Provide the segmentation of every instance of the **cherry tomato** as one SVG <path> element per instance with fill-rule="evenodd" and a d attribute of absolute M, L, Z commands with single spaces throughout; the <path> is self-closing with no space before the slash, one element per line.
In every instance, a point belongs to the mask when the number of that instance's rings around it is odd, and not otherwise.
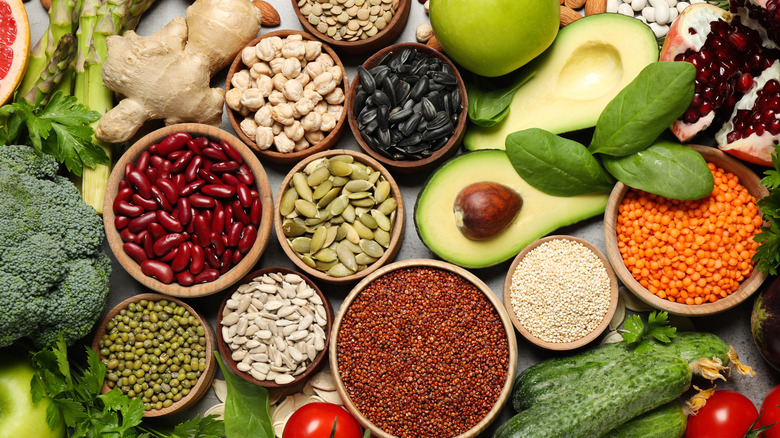
<path fill-rule="evenodd" d="M 334 423 L 336 421 L 336 430 L 334 438 L 362 438 L 362 429 L 356 420 L 342 407 L 332 403 L 309 403 L 295 411 L 288 420 L 283 432 L 283 438 L 330 438 Z"/>
<path fill-rule="evenodd" d="M 774 425 L 762 433 L 763 438 L 780 438 L 780 384 L 771 390 L 765 397 L 762 403 L 760 411 L 761 415 L 759 422 L 759 427 L 764 427 L 773 424 Z"/>
<path fill-rule="evenodd" d="M 742 394 L 728 390 L 718 390 L 707 400 L 704 407 L 700 409 L 696 415 L 688 417 L 686 433 L 687 438 L 742 438 L 758 417 L 758 411 L 750 400 Z"/>

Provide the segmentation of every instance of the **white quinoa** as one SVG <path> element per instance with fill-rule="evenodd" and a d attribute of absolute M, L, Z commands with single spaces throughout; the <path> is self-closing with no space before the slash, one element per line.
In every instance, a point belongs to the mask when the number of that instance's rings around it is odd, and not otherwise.
<path fill-rule="evenodd" d="M 610 305 L 610 281 L 604 264 L 595 253 L 580 243 L 566 239 L 555 239 L 544 243 L 527 253 L 513 272 L 510 289 L 511 305 L 519 321 L 532 335 L 546 342 L 557 343 L 571 342 L 580 339 L 594 330 L 603 319 Z"/>

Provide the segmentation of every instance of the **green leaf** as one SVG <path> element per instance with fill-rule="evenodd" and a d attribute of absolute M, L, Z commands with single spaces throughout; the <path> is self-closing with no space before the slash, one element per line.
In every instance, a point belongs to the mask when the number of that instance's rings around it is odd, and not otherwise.
<path fill-rule="evenodd" d="M 644 336 L 645 331 L 645 327 L 639 315 L 634 314 L 629 316 L 624 323 L 624 330 L 622 333 L 623 338 L 629 345 L 634 344 L 640 341 Z"/>
<path fill-rule="evenodd" d="M 511 163 L 519 175 L 532 186 L 545 193 L 554 196 L 573 196 L 612 189 L 614 182 L 584 146 L 574 141 L 566 139 L 539 128 L 531 128 L 509 134 L 506 139 L 506 151 Z"/>
<path fill-rule="evenodd" d="M 334 418 L 334 420 L 330 436 L 328 437 L 330 438 L 334 438 L 336 433 L 337 427 L 337 418 Z"/>
<path fill-rule="evenodd" d="M 687 146 L 663 140 L 659 140 L 648 148 L 625 157 L 618 157 L 602 156 L 602 163 L 609 173 L 623 183 L 631 187 L 671 199 L 680 199 L 684 200 L 697 199 L 707 196 L 711 193 L 714 187 L 714 179 L 704 159 L 699 153 Z"/>
<path fill-rule="evenodd" d="M 226 435 L 230 437 L 244 437 L 271 438 L 275 437 L 269 413 L 270 408 L 267 390 L 263 387 L 245 381 L 234 374 L 225 366 L 219 353 L 215 351 L 214 354 L 225 378 L 227 389 L 227 398 L 225 404 L 224 422 Z"/>
<path fill-rule="evenodd" d="M 755 235 L 754 239 L 759 245 L 752 259 L 757 270 L 772 275 L 777 275 L 780 264 L 780 225 L 776 217 L 769 217 L 765 214 L 764 218 L 769 220 L 769 226 L 765 226 L 761 227 L 760 232 Z"/>
<path fill-rule="evenodd" d="M 589 149 L 593 153 L 600 153 L 613 156 L 627 156 L 646 149 L 690 106 L 694 91 L 695 67 L 687 62 L 654 62 L 645 67 L 634 80 L 627 85 L 605 108 L 599 117 Z"/>
<path fill-rule="evenodd" d="M 652 351 L 656 348 L 649 341 L 653 339 L 665 343 L 671 342 L 671 338 L 676 337 L 676 328 L 669 326 L 668 316 L 667 312 L 661 312 L 659 313 L 654 311 L 648 317 L 648 323 L 645 325 L 639 315 L 634 314 L 627 318 L 621 331 L 623 338 L 629 346 L 634 346 L 635 353 L 640 354 Z"/>
<path fill-rule="evenodd" d="M 649 315 L 648 320 L 647 330 L 652 337 L 664 343 L 668 343 L 671 342 L 671 338 L 675 337 L 676 332 L 676 328 L 669 325 L 668 316 L 667 312 L 661 312 L 659 313 L 654 311 Z"/>
<path fill-rule="evenodd" d="M 224 434 L 224 422 L 218 419 L 216 415 L 210 415 L 205 417 L 201 417 L 197 414 L 195 417 L 180 424 L 175 427 L 172 433 L 172 436 L 194 438 L 221 438 Z"/>
<path fill-rule="evenodd" d="M 516 91 L 534 75 L 534 71 L 512 74 L 499 78 L 487 78 L 472 74 L 465 75 L 468 100 L 468 113 L 470 121 L 480 126 L 487 127 L 493 126 L 504 119 L 509 113 L 509 106 Z"/>
<path fill-rule="evenodd" d="M 97 354 L 93 349 L 86 347 L 87 355 L 88 367 L 81 380 L 80 384 L 91 396 L 97 396 L 101 391 L 107 371 L 106 366 L 99 358 Z"/>

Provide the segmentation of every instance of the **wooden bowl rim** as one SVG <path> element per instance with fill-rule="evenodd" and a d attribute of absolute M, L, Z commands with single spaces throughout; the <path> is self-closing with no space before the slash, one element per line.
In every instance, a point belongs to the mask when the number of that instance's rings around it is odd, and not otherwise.
<path fill-rule="evenodd" d="M 334 316 L 334 311 L 328 299 L 315 283 L 306 275 L 292 269 L 281 267 L 266 267 L 249 273 L 236 284 L 241 285 L 246 284 L 263 275 L 270 273 L 295 274 L 301 277 L 315 292 L 322 299 L 326 314 L 325 340 L 325 347 L 307 367 L 305 371 L 294 378 L 292 382 L 282 385 L 267 380 L 261 381 L 254 378 L 248 373 L 238 370 L 236 361 L 232 359 L 232 352 L 222 337 L 221 328 L 221 322 L 223 318 L 223 313 L 227 300 L 231 298 L 233 291 L 227 291 L 219 307 L 216 324 L 219 329 L 216 335 L 218 348 L 224 362 L 231 370 L 236 375 L 248 382 L 268 388 L 285 388 L 294 386 L 304 381 L 323 368 L 328 350 Z"/>
<path fill-rule="evenodd" d="M 359 282 L 344 299 L 335 318 L 332 330 L 333 334 L 330 339 L 329 364 L 336 384 L 336 388 L 347 410 L 366 428 L 370 429 L 373 434 L 381 438 L 396 438 L 395 436 L 383 431 L 366 418 L 356 407 L 349 396 L 346 387 L 341 378 L 338 366 L 337 349 L 338 334 L 342 320 L 352 303 L 367 285 L 385 274 L 397 270 L 414 267 L 429 267 L 442 269 L 459 275 L 477 287 L 494 307 L 501 320 L 508 343 L 508 349 L 509 359 L 507 369 L 507 379 L 494 405 L 482 419 L 470 429 L 454 438 L 473 438 L 486 429 L 496 418 L 510 396 L 516 372 L 519 352 L 516 339 L 511 321 L 507 311 L 494 292 L 483 281 L 466 269 L 444 261 L 429 259 L 410 259 L 391 263 L 379 269 Z"/>
<path fill-rule="evenodd" d="M 636 281 L 624 264 L 617 246 L 617 238 L 615 229 L 617 218 L 617 209 L 630 187 L 618 182 L 611 192 L 605 212 L 604 223 L 604 231 L 605 245 L 608 258 L 621 282 L 637 297 L 647 304 L 655 308 L 666 311 L 671 314 L 690 317 L 714 315 L 732 308 L 746 300 L 757 290 L 767 277 L 767 274 L 761 272 L 754 268 L 750 276 L 743 281 L 738 288 L 727 297 L 718 299 L 715 303 L 709 302 L 698 305 L 691 305 L 674 302 L 660 298 L 650 292 Z M 768 195 L 768 190 L 760 184 L 760 178 L 750 169 L 742 163 L 716 148 L 699 145 L 689 145 L 695 150 L 701 154 L 706 160 L 725 170 L 738 176 L 741 185 L 747 188 L 749 192 L 757 200 Z"/>
<path fill-rule="evenodd" d="M 260 150 L 255 142 L 250 139 L 242 130 L 235 111 L 230 108 L 225 103 L 225 108 L 229 122 L 238 137 L 256 154 L 274 163 L 285 164 L 295 163 L 308 156 L 335 146 L 343 133 L 346 123 L 346 108 L 343 109 L 335 127 L 322 141 L 299 152 L 282 153 L 271 149 Z M 310 34 L 292 29 L 284 29 L 263 34 L 250 42 L 244 48 L 257 45 L 263 39 L 277 36 L 282 38 L 292 35 L 301 35 L 305 40 L 322 42 Z M 342 82 L 341 86 L 344 91 L 344 107 L 348 101 L 350 90 L 349 81 L 346 69 L 335 51 L 324 42 L 321 47 L 333 59 L 335 64 L 342 70 Z M 231 80 L 234 74 L 239 70 L 240 66 L 244 66 L 240 51 L 234 59 L 228 71 L 225 83 L 225 94 L 232 88 Z"/>
<path fill-rule="evenodd" d="M 189 407 L 205 395 L 214 379 L 216 372 L 216 364 L 213 352 L 215 348 L 215 335 L 209 322 L 189 305 L 178 298 L 156 293 L 142 293 L 125 299 L 110 310 L 97 327 L 96 333 L 91 347 L 100 356 L 99 342 L 106 333 L 107 323 L 122 310 L 128 307 L 129 303 L 136 303 L 142 300 L 155 301 L 165 300 L 173 302 L 189 311 L 191 315 L 195 316 L 204 328 L 206 340 L 206 366 L 195 386 L 190 389 L 190 393 L 168 407 L 160 409 L 152 409 L 144 412 L 143 416 L 149 418 L 164 416 L 178 412 Z M 104 394 L 111 390 L 105 380 L 100 392 Z"/>
<path fill-rule="evenodd" d="M 193 123 L 184 123 L 164 127 L 148 134 L 132 145 L 120 158 L 115 165 L 108 180 L 104 203 L 103 221 L 108 243 L 114 255 L 124 269 L 139 282 L 150 289 L 168 295 L 183 298 L 199 297 L 214 294 L 230 286 L 252 269 L 263 254 L 270 238 L 273 210 L 273 199 L 269 181 L 263 166 L 254 154 L 237 138 L 226 131 L 209 125 Z M 263 208 L 260 224 L 255 242 L 250 250 L 238 264 L 212 282 L 184 286 L 175 282 L 166 284 L 141 272 L 140 264 L 124 252 L 122 239 L 114 224 L 113 202 L 118 192 L 118 184 L 124 178 L 125 166 L 129 161 L 135 163 L 142 152 L 155 143 L 176 132 L 184 132 L 229 142 L 242 156 L 245 162 L 252 172 Z"/>
<path fill-rule="evenodd" d="M 317 279 L 333 284 L 349 284 L 367 276 L 378 269 L 397 255 L 404 237 L 405 223 L 405 209 L 401 192 L 395 180 L 387 169 L 378 162 L 369 156 L 357 151 L 342 149 L 333 149 L 320 152 L 310 156 L 300 162 L 291 169 L 282 181 L 274 207 L 275 212 L 274 219 L 274 228 L 281 247 L 290 260 L 300 269 L 308 275 Z M 370 166 L 381 173 L 391 185 L 391 193 L 396 200 L 397 204 L 395 221 L 391 235 L 390 245 L 379 259 L 365 269 L 345 277 L 334 277 L 308 266 L 296 255 L 287 242 L 282 227 L 282 217 L 279 212 L 282 197 L 294 174 L 302 170 L 311 162 L 321 158 L 344 154 L 353 156 L 355 160 Z"/>
<path fill-rule="evenodd" d="M 433 167 L 454 154 L 457 150 L 461 143 L 466 131 L 466 123 L 468 119 L 468 97 L 464 81 L 458 69 L 450 59 L 440 52 L 426 45 L 414 42 L 404 42 L 389 46 L 381 50 L 367 59 L 362 65 L 366 69 L 372 68 L 388 53 L 409 48 L 417 50 L 428 58 L 435 57 L 439 59 L 451 69 L 457 80 L 457 86 L 461 96 L 461 111 L 458 117 L 458 122 L 452 135 L 447 143 L 428 157 L 420 160 L 408 160 L 398 161 L 390 159 L 373 150 L 363 139 L 354 114 L 354 105 L 359 83 L 358 76 L 358 71 L 350 87 L 349 99 L 346 104 L 348 122 L 354 137 L 362 151 L 392 170 L 404 173 L 411 173 Z"/>
<path fill-rule="evenodd" d="M 535 345 L 550 350 L 563 351 L 575 349 L 584 346 L 596 339 L 604 332 L 615 313 L 617 306 L 619 291 L 617 278 L 608 258 L 594 245 L 583 239 L 567 235 L 551 235 L 537 240 L 526 246 L 514 259 L 509 268 L 503 287 L 503 301 L 513 325 L 522 336 Z M 568 240 L 580 243 L 593 252 L 601 261 L 605 268 L 610 284 L 610 304 L 601 322 L 588 334 L 574 341 L 557 343 L 545 341 L 534 335 L 524 327 L 518 318 L 511 304 L 511 288 L 513 275 L 520 262 L 529 252 L 543 244 L 553 240 Z"/>
<path fill-rule="evenodd" d="M 367 38 L 363 40 L 353 41 L 336 40 L 318 31 L 303 15 L 298 5 L 298 0 L 292 0 L 293 9 L 299 21 L 304 29 L 315 37 L 349 55 L 360 55 L 374 50 L 377 46 L 382 47 L 391 40 L 395 40 L 405 28 L 411 8 L 411 0 L 399 0 L 399 4 L 390 22 L 380 31 L 372 37 Z"/>

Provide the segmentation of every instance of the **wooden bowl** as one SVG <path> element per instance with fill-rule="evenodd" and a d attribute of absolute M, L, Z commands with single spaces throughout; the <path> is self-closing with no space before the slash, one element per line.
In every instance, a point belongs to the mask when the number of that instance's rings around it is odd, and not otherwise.
<path fill-rule="evenodd" d="M 321 299 L 326 312 L 327 325 L 324 329 L 325 333 L 325 347 L 307 367 L 305 371 L 288 384 L 281 385 L 271 380 L 257 380 L 248 373 L 237 369 L 237 363 L 232 357 L 232 351 L 225 341 L 221 332 L 217 334 L 217 344 L 224 363 L 237 375 L 248 382 L 268 388 L 288 390 L 294 392 L 296 388 L 300 389 L 310 377 L 321 370 L 325 364 L 334 316 L 333 309 L 328 299 L 311 279 L 299 272 L 287 268 L 277 267 L 269 267 L 248 273 L 237 285 L 249 284 L 253 279 L 270 273 L 295 274 L 301 277 L 316 293 Z M 232 296 L 232 292 L 228 291 L 221 303 L 217 317 L 217 328 L 222 327 L 223 312 L 227 301 Z"/>
<path fill-rule="evenodd" d="M 131 303 L 136 303 L 142 300 L 157 301 L 166 300 L 184 308 L 196 317 L 205 330 L 206 346 L 206 364 L 205 369 L 197 381 L 196 385 L 190 389 L 190 393 L 168 407 L 160 409 L 153 409 L 144 411 L 143 417 L 159 417 L 183 411 L 200 399 L 210 388 L 216 374 L 216 362 L 213 354 L 215 347 L 215 335 L 209 322 L 196 312 L 187 304 L 176 298 L 154 293 L 143 293 L 131 297 L 121 302 L 108 313 L 98 326 L 92 345 L 93 349 L 100 355 L 99 342 L 106 333 L 106 325 L 110 320 Z M 105 394 L 111 390 L 108 385 L 106 379 L 100 392 Z"/>
<path fill-rule="evenodd" d="M 359 81 L 357 76 L 353 79 L 346 106 L 350 128 L 361 150 L 391 170 L 401 173 L 413 173 L 430 171 L 456 153 L 461 143 L 466 131 L 468 100 L 465 84 L 455 65 L 445 56 L 440 52 L 426 45 L 417 43 L 398 43 L 381 50 L 366 60 L 362 66 L 368 70 L 376 66 L 387 53 L 398 53 L 405 48 L 414 49 L 429 58 L 437 58 L 450 68 L 456 77 L 462 101 L 462 107 L 455 129 L 447 143 L 428 157 L 420 160 L 393 160 L 374 150 L 362 137 L 354 112 L 354 107 Z"/>
<path fill-rule="evenodd" d="M 269 182 L 263 166 L 250 150 L 239 140 L 227 132 L 215 127 L 203 124 L 188 123 L 168 126 L 154 131 L 140 139 L 121 156 L 114 168 L 108 181 L 104 204 L 103 220 L 108 242 L 114 255 L 125 270 L 143 285 L 153 290 L 167 295 L 185 298 L 205 296 L 221 291 L 230 286 L 252 269 L 260 258 L 269 240 L 272 224 L 273 200 Z M 117 195 L 119 182 L 125 178 L 125 164 L 136 162 L 140 155 L 152 145 L 158 143 L 171 134 L 184 131 L 196 137 L 203 136 L 217 142 L 224 140 L 231 144 L 241 155 L 254 176 L 255 186 L 262 204 L 262 215 L 255 242 L 250 250 L 239 263 L 213 282 L 184 286 L 175 282 L 167 284 L 142 273 L 140 265 L 123 250 L 123 241 L 115 225 L 115 215 L 113 209 L 113 203 Z"/>
<path fill-rule="evenodd" d="M 335 128 L 320 142 L 304 150 L 296 152 L 284 153 L 273 150 L 274 146 L 265 150 L 260 150 L 255 142 L 248 137 L 239 126 L 243 116 L 225 105 L 228 119 L 237 136 L 259 156 L 264 160 L 275 163 L 287 165 L 297 163 L 302 159 L 313 154 L 333 147 L 339 140 L 345 128 L 346 114 L 346 106 L 342 111 Z M 342 71 L 342 87 L 345 95 L 344 106 L 348 101 L 350 90 L 347 73 L 342 62 L 336 53 L 326 44 L 322 45 L 323 52 L 331 56 L 336 64 Z M 264 34 L 250 42 L 246 47 L 251 47 L 256 45 L 263 39 L 276 36 L 282 38 L 296 34 L 302 36 L 304 40 L 317 41 L 312 35 L 294 30 L 279 30 Z M 231 81 L 234 74 L 241 69 L 246 68 L 242 60 L 240 51 L 230 66 L 225 83 L 225 93 L 233 87 Z"/>
<path fill-rule="evenodd" d="M 590 243 L 582 239 L 573 236 L 559 235 L 554 235 L 539 239 L 525 247 L 514 259 L 509 269 L 504 283 L 503 294 L 503 301 L 513 324 L 520 334 L 533 344 L 546 349 L 561 351 L 576 349 L 589 343 L 601 335 L 608 325 L 616 310 L 619 290 L 616 276 L 607 258 L 600 250 Z M 561 239 L 570 240 L 581 244 L 593 252 L 602 261 L 610 282 L 610 304 L 601 322 L 591 332 L 576 340 L 568 342 L 548 342 L 534 335 L 522 325 L 511 305 L 511 291 L 512 277 L 517 267 L 521 261 L 528 253 L 542 244 L 552 240 L 559 240 Z"/>
<path fill-rule="evenodd" d="M 355 151 L 339 149 L 324 151 L 306 158 L 291 169 L 282 182 L 275 205 L 275 213 L 274 224 L 277 237 L 286 255 L 306 274 L 319 280 L 334 284 L 347 284 L 352 283 L 370 274 L 389 261 L 394 259 L 399 250 L 404 236 L 405 220 L 405 213 L 402 196 L 399 187 L 387 169 L 370 157 Z M 283 218 L 279 212 L 283 194 L 290 185 L 294 174 L 301 171 L 311 162 L 323 158 L 346 154 L 353 156 L 356 161 L 368 165 L 381 173 L 391 185 L 391 195 L 396 199 L 397 203 L 395 222 L 391 231 L 391 240 L 389 246 L 378 260 L 363 270 L 344 277 L 334 277 L 305 264 L 290 246 L 287 241 L 282 228 Z"/>
<path fill-rule="evenodd" d="M 516 339 L 513 328 L 506 310 L 493 292 L 485 283 L 472 273 L 465 269 L 446 262 L 428 259 L 411 259 L 392 263 L 383 267 L 362 280 L 353 288 L 340 307 L 334 323 L 329 355 L 330 365 L 336 384 L 336 389 L 346 408 L 363 426 L 371 431 L 372 436 L 383 438 L 396 438 L 371 422 L 356 406 L 348 394 L 347 389 L 339 371 L 338 354 L 338 334 L 345 316 L 350 306 L 366 286 L 378 278 L 392 271 L 413 267 L 426 267 L 437 268 L 454 273 L 462 277 L 479 289 L 493 306 L 501 321 L 508 341 L 508 361 L 507 378 L 496 402 L 486 416 L 469 430 L 455 438 L 475 438 L 490 425 L 499 415 L 503 406 L 509 399 L 516 371 L 518 356 L 518 351 Z"/>
<path fill-rule="evenodd" d="M 684 316 L 703 316 L 716 314 L 732 308 L 745 300 L 755 292 L 767 277 L 767 274 L 754 269 L 749 277 L 745 279 L 735 291 L 725 298 L 721 298 L 714 302 L 708 302 L 698 305 L 689 305 L 670 301 L 659 297 L 651 293 L 635 279 L 625 265 L 617 245 L 616 227 L 618 208 L 630 188 L 618 182 L 611 192 L 605 212 L 604 225 L 605 246 L 608 257 L 620 280 L 630 291 L 647 304 L 658 309 L 664 310 L 672 314 Z M 716 148 L 696 145 L 690 145 L 697 151 L 709 162 L 726 171 L 735 174 L 739 179 L 740 184 L 744 186 L 752 196 L 758 199 L 768 195 L 768 190 L 760 184 L 760 178 L 745 165 Z"/>
<path fill-rule="evenodd" d="M 305 30 L 333 47 L 341 53 L 348 55 L 360 55 L 375 52 L 396 40 L 406 25 L 411 7 L 411 0 L 400 0 L 392 19 L 382 30 L 372 37 L 363 40 L 353 41 L 336 40 L 317 30 L 300 11 L 299 0 L 292 0 L 293 9 L 301 24 Z"/>

